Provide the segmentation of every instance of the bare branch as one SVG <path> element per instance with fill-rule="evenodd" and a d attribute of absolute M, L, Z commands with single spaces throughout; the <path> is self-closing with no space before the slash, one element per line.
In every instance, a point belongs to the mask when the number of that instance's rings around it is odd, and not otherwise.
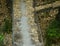
<path fill-rule="evenodd" d="M 60 6 L 60 1 L 56 1 L 56 2 L 50 4 L 42 5 L 38 7 L 35 7 L 35 10 L 38 11 L 43 9 L 47 9 L 51 7 L 53 8 L 58 7 Z"/>

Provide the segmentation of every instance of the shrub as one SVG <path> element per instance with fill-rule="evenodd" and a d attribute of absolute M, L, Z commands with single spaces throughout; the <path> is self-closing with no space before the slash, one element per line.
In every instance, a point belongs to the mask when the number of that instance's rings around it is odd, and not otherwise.
<path fill-rule="evenodd" d="M 59 21 L 56 20 L 52 21 L 52 24 L 51 22 L 46 32 L 46 34 L 47 44 L 56 43 L 57 41 L 60 37 L 60 25 Z"/>

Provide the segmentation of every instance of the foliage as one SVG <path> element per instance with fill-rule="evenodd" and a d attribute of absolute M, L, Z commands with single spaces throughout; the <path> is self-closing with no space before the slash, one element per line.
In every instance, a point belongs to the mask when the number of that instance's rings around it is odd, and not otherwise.
<path fill-rule="evenodd" d="M 4 35 L 2 34 L 0 34 L 0 46 L 4 46 L 3 43 Z"/>
<path fill-rule="evenodd" d="M 59 7 L 59 12 L 56 16 L 56 18 L 52 21 L 47 29 L 46 34 L 47 46 L 51 46 L 52 42 L 54 44 L 58 42 L 60 42 L 60 9 Z"/>
<path fill-rule="evenodd" d="M 60 36 L 60 25 L 59 21 L 55 20 L 51 23 L 50 24 L 46 32 L 46 38 L 47 36 L 46 40 L 47 38 L 47 43 L 50 44 L 54 42 L 55 43 L 58 38 L 59 40 Z"/>
<path fill-rule="evenodd" d="M 2 32 L 5 32 L 10 33 L 12 30 L 12 24 L 11 19 L 6 18 L 4 21 L 5 21 L 4 31 Z"/>
<path fill-rule="evenodd" d="M 0 34 L 0 43 L 2 41 L 4 37 L 3 34 Z"/>

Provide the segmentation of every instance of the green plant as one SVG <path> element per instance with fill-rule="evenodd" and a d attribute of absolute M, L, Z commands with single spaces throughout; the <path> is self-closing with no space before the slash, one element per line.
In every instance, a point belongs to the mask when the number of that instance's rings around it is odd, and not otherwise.
<path fill-rule="evenodd" d="M 47 44 L 51 45 L 51 43 L 56 43 L 58 41 L 56 40 L 60 38 L 60 24 L 58 20 L 57 22 L 56 18 L 53 22 L 52 20 L 52 24 L 51 22 L 46 32 L 46 34 Z"/>
<path fill-rule="evenodd" d="M 4 46 L 3 42 L 4 36 L 3 34 L 0 34 L 0 46 Z"/>
<path fill-rule="evenodd" d="M 5 32 L 10 33 L 12 30 L 12 23 L 11 19 L 6 18 L 5 21 L 4 31 L 2 32 Z"/>
<path fill-rule="evenodd" d="M 4 38 L 3 34 L 0 34 L 0 43 Z"/>

